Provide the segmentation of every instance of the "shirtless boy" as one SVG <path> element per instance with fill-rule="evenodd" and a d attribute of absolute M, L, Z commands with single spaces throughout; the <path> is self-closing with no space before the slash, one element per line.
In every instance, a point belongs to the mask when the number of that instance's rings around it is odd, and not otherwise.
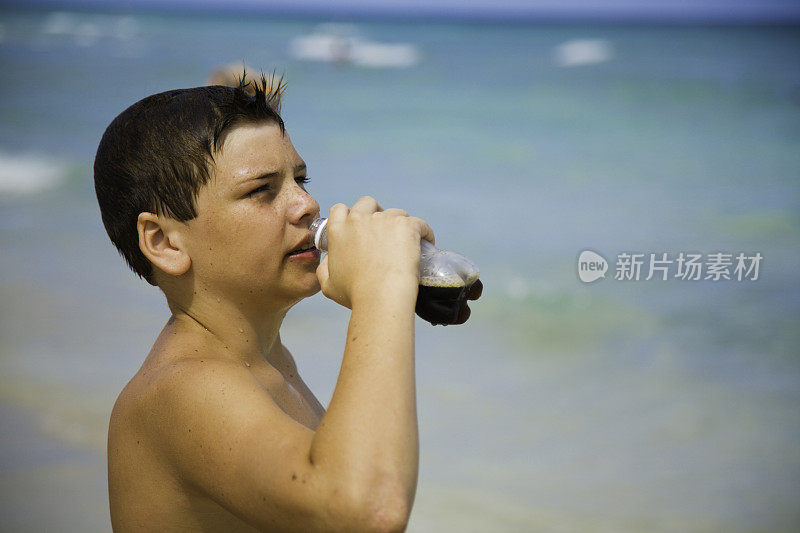
<path fill-rule="evenodd" d="M 308 228 L 320 208 L 305 189 L 306 165 L 293 146 L 278 113 L 281 88 L 269 90 L 264 79 L 254 98 L 239 88 L 217 86 L 171 91 L 144 98 L 117 117 L 104 134 L 95 161 L 95 186 L 103 218 L 110 237 L 133 270 L 164 293 L 172 314 L 143 364 L 119 396 L 109 422 L 108 459 L 111 520 L 115 531 L 401 531 L 406 527 L 417 483 L 418 447 L 414 373 L 414 310 L 418 284 L 419 241 L 435 239 L 428 224 L 398 209 L 382 209 L 373 198 L 363 197 L 350 208 L 338 203 L 330 209 L 328 229 L 329 252 L 323 260 L 310 246 Z M 351 310 L 340 374 L 327 412 L 299 376 L 292 356 L 281 341 L 279 329 L 288 309 L 321 289 L 324 295 Z"/>

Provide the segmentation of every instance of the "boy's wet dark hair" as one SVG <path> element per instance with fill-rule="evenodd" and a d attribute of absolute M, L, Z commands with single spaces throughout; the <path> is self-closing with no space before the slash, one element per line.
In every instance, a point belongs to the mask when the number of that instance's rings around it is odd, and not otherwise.
<path fill-rule="evenodd" d="M 285 133 L 284 123 L 280 116 L 280 99 L 285 87 L 282 76 L 276 83 L 262 74 L 260 82 L 251 86 L 244 73 L 237 87 L 209 86 L 167 91 L 147 97 L 132 105 L 113 120 L 102 137 L 94 162 L 95 187 L 104 225 L 111 240 L 134 272 L 155 286 L 152 265 L 139 249 L 137 223 L 139 212 L 150 212 L 184 221 L 197 217 L 195 201 L 200 188 L 209 180 L 210 167 L 230 128 L 243 123 L 275 121 Z M 248 88 L 256 94 L 252 96 L 247 93 Z"/>

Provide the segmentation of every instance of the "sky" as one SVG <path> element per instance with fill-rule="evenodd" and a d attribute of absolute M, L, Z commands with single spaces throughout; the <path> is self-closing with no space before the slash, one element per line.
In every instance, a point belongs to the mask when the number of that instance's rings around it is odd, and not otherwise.
<path fill-rule="evenodd" d="M 269 0 L 129 0 L 0 0 L 0 5 L 11 5 L 99 8 L 132 10 L 141 9 L 163 9 L 182 11 L 253 11 L 336 15 L 437 16 L 503 18 L 568 18 L 670 20 L 704 20 L 800 22 L 800 0 Z"/>

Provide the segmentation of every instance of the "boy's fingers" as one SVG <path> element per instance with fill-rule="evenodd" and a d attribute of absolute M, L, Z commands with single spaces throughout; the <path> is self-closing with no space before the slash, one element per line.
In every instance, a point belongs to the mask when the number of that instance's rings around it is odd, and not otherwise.
<path fill-rule="evenodd" d="M 350 209 L 346 205 L 341 203 L 338 203 L 333 205 L 330 209 L 329 214 L 329 224 L 334 221 L 339 222 L 346 218 L 349 213 Z"/>
<path fill-rule="evenodd" d="M 367 214 L 371 214 L 377 212 L 383 211 L 383 209 L 374 198 L 368 196 L 364 196 L 355 203 L 350 211 L 360 213 Z"/>
<path fill-rule="evenodd" d="M 409 215 L 406 211 L 401 209 L 395 208 L 389 208 L 382 211 L 382 212 L 387 215 L 399 216 L 408 217 Z"/>
<path fill-rule="evenodd" d="M 410 216 L 409 213 L 404 210 L 397 208 L 390 208 L 383 210 L 382 214 L 404 217 L 408 217 L 415 225 L 419 231 L 421 238 L 429 241 L 430 243 L 435 245 L 435 237 L 432 228 L 423 220 L 417 217 Z"/>
<path fill-rule="evenodd" d="M 417 217 L 408 217 L 414 223 L 418 230 L 422 239 L 424 239 L 435 245 L 435 237 L 432 228 L 423 220 Z"/>
<path fill-rule="evenodd" d="M 332 206 L 329 211 L 327 226 L 328 247 L 330 248 L 332 243 L 334 243 L 336 239 L 331 237 L 337 234 L 337 229 L 343 225 L 350 211 L 346 204 L 338 203 Z"/>
<path fill-rule="evenodd" d="M 326 254 L 320 262 L 316 270 L 316 274 L 321 287 L 321 288 L 325 289 L 327 286 L 329 278 L 328 263 L 328 255 Z"/>
<path fill-rule="evenodd" d="M 346 297 L 336 292 L 336 288 L 331 286 L 329 283 L 328 254 L 322 260 L 316 270 L 316 274 L 322 290 L 323 295 L 345 307 L 351 308 L 351 305 Z"/>

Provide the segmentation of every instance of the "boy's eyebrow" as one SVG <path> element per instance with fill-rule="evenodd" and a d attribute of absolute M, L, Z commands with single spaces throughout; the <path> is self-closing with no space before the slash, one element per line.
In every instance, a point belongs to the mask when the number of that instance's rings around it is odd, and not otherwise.
<path fill-rule="evenodd" d="M 243 178 L 242 182 L 252 181 L 256 180 L 265 179 L 269 179 L 277 177 L 282 173 L 279 171 L 268 171 L 261 173 L 257 173 L 253 175 L 248 175 Z M 303 162 L 295 166 L 295 172 L 299 172 L 307 169 L 307 165 Z"/>

